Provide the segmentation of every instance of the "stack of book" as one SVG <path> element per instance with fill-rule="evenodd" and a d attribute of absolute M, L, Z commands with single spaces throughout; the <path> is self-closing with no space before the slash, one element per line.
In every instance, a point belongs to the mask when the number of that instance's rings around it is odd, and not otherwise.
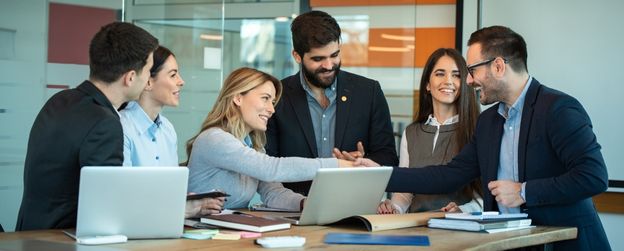
<path fill-rule="evenodd" d="M 428 227 L 436 228 L 471 231 L 479 231 L 491 233 L 527 228 L 531 227 L 531 219 L 527 218 L 529 216 L 523 213 L 515 214 L 498 214 L 498 212 L 480 212 L 476 213 L 458 213 L 446 214 L 444 218 L 433 218 L 428 221 Z"/>

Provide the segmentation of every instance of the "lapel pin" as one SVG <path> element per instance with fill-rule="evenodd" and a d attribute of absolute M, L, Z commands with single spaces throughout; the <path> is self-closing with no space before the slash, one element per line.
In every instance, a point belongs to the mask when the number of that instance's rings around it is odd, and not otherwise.
<path fill-rule="evenodd" d="M 343 102 L 347 101 L 347 97 L 346 96 L 342 96 L 341 98 L 341 102 L 342 100 Z"/>

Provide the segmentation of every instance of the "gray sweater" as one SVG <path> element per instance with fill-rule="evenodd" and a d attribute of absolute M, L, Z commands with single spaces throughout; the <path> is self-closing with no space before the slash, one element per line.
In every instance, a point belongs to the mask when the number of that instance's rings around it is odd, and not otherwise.
<path fill-rule="evenodd" d="M 248 147 L 240 140 L 219 128 L 211 128 L 199 134 L 194 143 L 188 165 L 189 171 L 189 192 L 199 193 L 209 191 L 213 189 L 220 189 L 231 195 L 225 204 L 225 208 L 246 208 L 256 191 L 261 195 L 262 201 L 270 207 L 299 210 L 299 203 L 303 196 L 283 187 L 280 182 L 294 182 L 314 179 L 317 169 L 322 168 L 338 167 L 338 161 L 334 158 L 309 159 L 296 157 L 280 158 L 272 157 Z"/>

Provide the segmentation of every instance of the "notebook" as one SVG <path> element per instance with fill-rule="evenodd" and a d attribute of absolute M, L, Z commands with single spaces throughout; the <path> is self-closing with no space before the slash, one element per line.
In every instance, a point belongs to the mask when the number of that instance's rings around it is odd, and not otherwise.
<path fill-rule="evenodd" d="M 368 234 L 337 233 L 328 233 L 325 237 L 324 242 L 328 244 L 352 244 L 375 245 L 401 245 L 424 246 L 429 246 L 430 244 L 428 236 L 416 235 L 390 235 Z"/>
<path fill-rule="evenodd" d="M 188 177 L 188 168 L 175 166 L 177 167 L 82 167 L 79 191 L 76 237 L 119 235 L 124 235 L 131 239 L 164 238 L 179 238 L 183 232 L 184 217 Z"/>
<path fill-rule="evenodd" d="M 320 225 L 333 223 L 347 217 L 356 215 L 375 214 L 378 206 L 384 193 L 392 171 L 392 167 L 369 167 L 365 168 L 324 168 L 318 170 L 312 184 L 303 210 L 300 215 L 296 216 L 280 217 L 298 225 Z"/>
<path fill-rule="evenodd" d="M 529 227 L 531 224 L 532 220 L 527 218 L 521 219 L 500 219 L 478 220 L 463 220 L 448 218 L 433 218 L 428 221 L 428 227 L 433 228 L 451 229 L 455 230 L 476 231 L 486 231 L 494 229 Z"/>
<path fill-rule="evenodd" d="M 289 222 L 282 220 L 269 219 L 248 214 L 238 213 L 233 214 L 208 215 L 201 218 L 201 222 L 204 223 L 216 226 L 261 233 L 261 232 L 265 232 L 279 230 L 288 229 L 292 226 Z"/>

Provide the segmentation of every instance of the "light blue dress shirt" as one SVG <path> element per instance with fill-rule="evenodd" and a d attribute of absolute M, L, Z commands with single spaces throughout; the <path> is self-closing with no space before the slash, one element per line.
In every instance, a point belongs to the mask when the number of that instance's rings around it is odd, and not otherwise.
<path fill-rule="evenodd" d="M 336 115 L 337 77 L 330 87 L 325 89 L 325 94 L 330 103 L 327 108 L 323 109 L 320 104 L 316 99 L 306 81 L 302 69 L 300 72 L 300 81 L 304 90 L 305 90 L 312 123 L 317 147 L 318 157 L 325 158 L 329 158 L 333 157 L 332 152 L 335 145 L 335 127 Z"/>
<path fill-rule="evenodd" d="M 500 102 L 498 108 L 498 112 L 505 120 L 503 134 L 501 142 L 499 167 L 497 174 L 498 180 L 511 180 L 517 182 L 519 181 L 518 168 L 518 151 L 519 135 L 525 96 L 533 78 L 529 76 L 528 80 L 522 92 L 513 105 L 511 105 L 507 110 L 507 104 Z M 520 213 L 520 207 L 508 208 L 498 203 L 498 208 L 501 213 Z M 522 191 L 524 191 L 525 184 L 522 184 Z"/>
<path fill-rule="evenodd" d="M 137 102 L 131 101 L 126 108 L 120 112 L 120 119 L 122 124 L 124 136 L 124 166 L 178 166 L 177 145 L 177 135 L 173 126 L 161 113 L 153 122 Z"/>

